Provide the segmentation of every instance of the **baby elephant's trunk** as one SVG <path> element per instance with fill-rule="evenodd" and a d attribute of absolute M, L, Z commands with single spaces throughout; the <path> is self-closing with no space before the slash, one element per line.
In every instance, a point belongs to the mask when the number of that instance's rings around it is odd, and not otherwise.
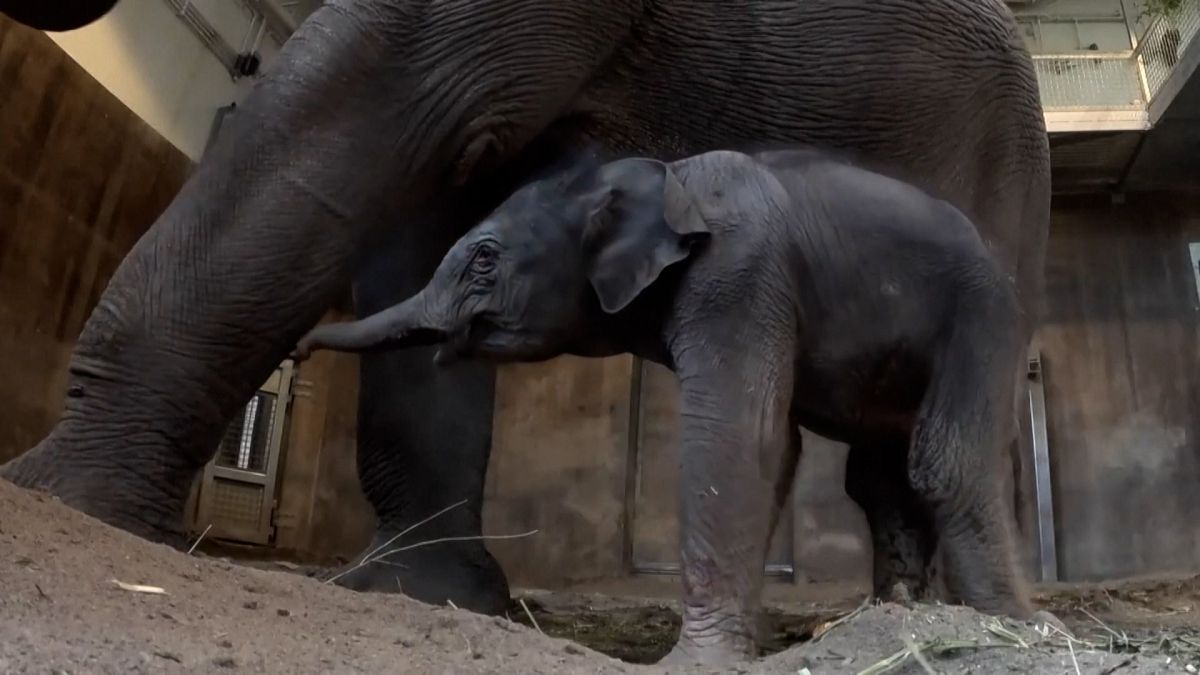
<path fill-rule="evenodd" d="M 292 358 L 298 361 L 304 360 L 314 351 L 323 349 L 346 352 L 362 353 L 436 344 L 445 340 L 447 336 L 445 328 L 431 314 L 426 292 L 423 290 L 411 298 L 366 318 L 357 321 L 326 324 L 318 326 L 302 339 L 292 354 Z"/>

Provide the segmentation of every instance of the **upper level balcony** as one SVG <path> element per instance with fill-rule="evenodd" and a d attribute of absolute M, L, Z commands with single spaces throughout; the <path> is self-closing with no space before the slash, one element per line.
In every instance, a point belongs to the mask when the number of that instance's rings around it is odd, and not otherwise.
<path fill-rule="evenodd" d="M 1137 131 L 1151 128 L 1179 87 L 1168 85 L 1176 74 L 1186 79 L 1200 55 L 1200 0 L 1007 0 L 1017 17 L 1034 59 L 1049 132 L 1110 131 Z"/>

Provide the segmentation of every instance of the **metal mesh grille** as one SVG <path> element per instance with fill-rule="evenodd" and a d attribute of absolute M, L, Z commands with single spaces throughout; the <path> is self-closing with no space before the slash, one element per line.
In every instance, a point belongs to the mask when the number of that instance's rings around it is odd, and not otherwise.
<path fill-rule="evenodd" d="M 1033 55 L 1043 106 L 1046 110 L 1079 110 L 1091 108 L 1120 109 L 1144 109 L 1159 92 L 1188 48 L 1200 37 L 1200 0 L 1183 0 L 1177 11 L 1154 20 L 1140 37 L 1137 50 L 1116 52 L 1092 52 L 1084 51 L 1060 54 L 1037 54 Z"/>
<path fill-rule="evenodd" d="M 1064 55 L 1037 55 L 1034 59 L 1043 106 L 1047 109 L 1064 109 L 1097 107 L 1138 109 L 1144 106 L 1136 60 L 1129 54 L 1121 55 L 1084 56 Z"/>
<path fill-rule="evenodd" d="M 216 457 L 216 463 L 220 466 L 258 473 L 265 473 L 268 449 L 276 413 L 276 398 L 272 393 L 258 392 L 230 423 L 220 444 Z"/>
<path fill-rule="evenodd" d="M 1170 15 L 1156 20 L 1140 38 L 1138 52 L 1144 66 L 1147 86 L 1152 99 L 1159 91 L 1168 78 L 1183 53 L 1200 34 L 1200 1 L 1189 0 L 1182 3 L 1178 11 Z"/>
<path fill-rule="evenodd" d="M 263 486 L 216 478 L 212 485 L 212 514 L 214 521 L 225 523 L 236 523 L 256 527 L 262 514 L 264 491 Z"/>

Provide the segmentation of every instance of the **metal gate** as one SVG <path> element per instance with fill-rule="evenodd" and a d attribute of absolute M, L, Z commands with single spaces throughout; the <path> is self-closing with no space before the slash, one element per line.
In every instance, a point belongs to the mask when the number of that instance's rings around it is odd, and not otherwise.
<path fill-rule="evenodd" d="M 229 425 L 214 457 L 208 464 L 198 484 L 195 500 L 193 531 L 207 532 L 210 537 L 255 544 L 269 544 L 274 533 L 273 514 L 276 503 L 276 485 L 295 371 L 293 361 L 283 362 Z"/>

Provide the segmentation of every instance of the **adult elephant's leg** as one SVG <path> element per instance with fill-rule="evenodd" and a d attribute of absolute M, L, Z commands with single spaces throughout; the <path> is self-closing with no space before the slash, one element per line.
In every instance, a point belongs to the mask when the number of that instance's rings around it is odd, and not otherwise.
<path fill-rule="evenodd" d="M 900 588 L 905 589 L 911 599 L 921 599 L 931 594 L 930 566 L 936 542 L 930 512 L 909 485 L 906 460 L 909 442 L 907 438 L 900 437 L 870 444 L 856 444 L 850 448 L 846 478 L 846 492 L 865 512 L 872 538 L 873 566 L 873 596 L 884 601 L 905 601 Z"/>
<path fill-rule="evenodd" d="M 465 360 L 447 368 L 433 365 L 433 347 L 361 355 L 358 442 L 358 471 L 363 488 L 377 515 L 377 532 L 365 554 L 384 557 L 376 563 L 357 560 L 337 582 L 355 589 L 402 593 L 432 604 L 453 604 L 482 613 L 498 613 L 507 608 L 509 597 L 504 573 L 479 539 L 483 484 L 490 450 L 494 386 L 494 367 Z M 399 230 L 373 248 L 377 250 L 357 274 L 354 295 L 357 315 L 365 317 L 407 298 L 423 286 L 454 239 L 445 236 L 418 241 Z M 452 234 L 474 223 L 479 213 L 459 213 L 443 217 L 457 226 L 437 229 Z M 401 550 L 419 543 L 448 539 L 462 539 Z M 432 517 L 399 538 L 401 532 Z"/>
<path fill-rule="evenodd" d="M 340 45 L 363 32 L 362 22 L 326 7 L 314 14 L 283 49 L 272 72 L 251 92 L 211 151 L 174 200 L 119 266 L 80 335 L 71 359 L 65 409 L 55 428 L 38 446 L 3 467 L 2 476 L 20 485 L 49 490 L 69 505 L 147 538 L 179 541 L 184 506 L 194 477 L 215 451 L 226 423 L 322 314 L 348 279 L 350 259 L 407 161 L 377 139 L 380 122 L 370 104 L 381 86 L 359 57 Z"/>
<path fill-rule="evenodd" d="M 357 462 L 361 484 L 377 515 L 377 531 L 364 556 L 339 573 L 338 583 L 359 590 L 400 592 L 435 605 L 448 603 L 483 613 L 496 613 L 508 608 L 509 590 L 502 570 L 480 539 L 482 494 L 490 451 L 495 376 L 494 367 L 466 359 L 447 367 L 433 365 L 434 348 L 417 348 L 361 355 Z M 364 318 L 409 297 L 427 283 L 442 258 L 459 236 L 475 225 L 522 184 L 567 167 L 589 155 L 607 152 L 602 143 L 586 141 L 568 121 L 551 126 L 506 166 L 506 170 L 445 197 L 437 208 L 368 242 L 369 252 L 355 276 L 354 297 L 357 315 Z M 363 557 L 379 558 L 378 562 L 364 564 Z M 440 543 L 415 546 L 436 540 Z"/>
<path fill-rule="evenodd" d="M 410 217 L 450 184 L 469 184 L 512 158 L 568 108 L 582 86 L 629 33 L 641 3 L 413 3 L 335 0 L 316 10 L 285 45 L 270 72 L 257 85 L 182 191 L 120 266 L 85 327 L 72 358 L 67 403 L 58 425 L 38 446 L 3 469 L 3 476 L 23 485 L 48 489 L 71 505 L 140 535 L 165 539 L 178 530 L 192 479 L 215 451 L 225 424 L 328 307 L 349 276 L 351 260 L 364 234 L 389 206 Z"/>

